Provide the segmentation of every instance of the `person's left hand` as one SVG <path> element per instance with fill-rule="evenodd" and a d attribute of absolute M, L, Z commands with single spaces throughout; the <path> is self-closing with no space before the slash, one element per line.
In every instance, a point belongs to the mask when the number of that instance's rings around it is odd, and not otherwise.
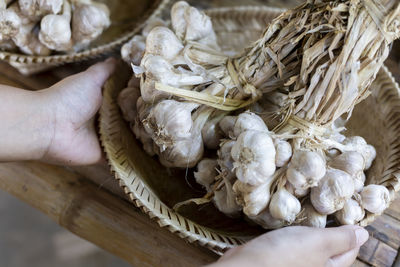
<path fill-rule="evenodd" d="M 46 162 L 69 165 L 87 165 L 99 162 L 102 158 L 102 151 L 94 127 L 94 117 L 101 105 L 102 99 L 102 87 L 105 82 L 114 71 L 116 63 L 116 59 L 110 58 L 104 62 L 96 64 L 85 71 L 67 78 L 47 89 L 38 92 L 43 101 L 43 105 L 47 106 L 48 114 L 51 114 L 52 132 L 50 136 L 50 140 L 44 151 L 42 160 Z"/>

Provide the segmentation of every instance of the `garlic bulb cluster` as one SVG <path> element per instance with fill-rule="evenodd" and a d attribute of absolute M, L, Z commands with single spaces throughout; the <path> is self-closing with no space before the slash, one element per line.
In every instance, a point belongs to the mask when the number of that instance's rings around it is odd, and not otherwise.
<path fill-rule="evenodd" d="M 52 51 L 67 52 L 77 51 L 86 47 L 102 33 L 110 24 L 109 11 L 106 5 L 89 0 L 27 0 L 7 1 L 1 3 L 0 10 L 0 47 L 6 50 L 12 50 L 17 47 L 24 54 L 45 56 L 50 55 Z"/>

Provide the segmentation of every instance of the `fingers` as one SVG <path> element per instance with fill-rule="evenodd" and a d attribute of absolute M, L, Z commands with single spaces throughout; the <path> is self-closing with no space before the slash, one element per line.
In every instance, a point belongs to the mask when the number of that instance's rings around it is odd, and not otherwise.
<path fill-rule="evenodd" d="M 328 260 L 326 266 L 327 267 L 346 267 L 351 266 L 354 262 L 357 256 L 359 251 L 359 247 L 349 251 L 340 255 L 335 256 L 329 259 Z"/>
<path fill-rule="evenodd" d="M 115 71 L 116 65 L 117 60 L 114 58 L 110 58 L 102 62 L 96 64 L 87 69 L 84 73 L 84 75 L 90 77 L 99 87 L 103 86 L 103 85 L 113 72 Z"/>
<path fill-rule="evenodd" d="M 321 231 L 320 241 L 326 252 L 330 256 L 342 254 L 354 249 L 357 249 L 365 243 L 368 239 L 369 235 L 367 231 L 361 227 L 357 226 L 341 226 L 343 227 L 332 228 L 328 228 Z"/>

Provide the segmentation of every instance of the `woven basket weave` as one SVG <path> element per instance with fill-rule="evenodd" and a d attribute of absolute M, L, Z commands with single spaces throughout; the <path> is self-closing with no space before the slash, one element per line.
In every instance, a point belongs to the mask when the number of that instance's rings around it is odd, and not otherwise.
<path fill-rule="evenodd" d="M 108 0 L 102 0 L 110 9 L 112 24 L 100 37 L 91 44 L 89 48 L 79 52 L 66 54 L 57 54 L 49 56 L 33 56 L 10 52 L 0 51 L 0 60 L 7 62 L 18 70 L 23 74 L 28 75 L 36 73 L 60 65 L 68 63 L 78 62 L 103 56 L 119 50 L 119 48 L 139 31 L 146 20 L 157 15 L 170 0 L 120 0 L 116 1 Z"/>
<path fill-rule="evenodd" d="M 218 212 L 212 204 L 200 206 L 191 205 L 182 209 L 179 214 L 171 208 L 175 203 L 202 195 L 194 183 L 191 171 L 186 177 L 184 171 L 167 169 L 161 165 L 155 157 L 150 157 L 143 151 L 142 146 L 135 138 L 128 125 L 123 119 L 116 101 L 118 94 L 126 85 L 132 74 L 131 70 L 126 66 L 121 66 L 118 72 L 105 84 L 104 99 L 100 114 L 100 131 L 102 143 L 115 176 L 131 200 L 146 213 L 157 221 L 159 225 L 168 229 L 191 242 L 196 242 L 220 253 L 229 248 L 242 243 L 264 232 L 260 227 L 240 219 L 231 219 Z M 357 106 L 349 123 L 347 135 L 359 135 L 365 137 L 368 142 L 377 148 L 377 158 L 367 174 L 367 183 L 374 183 L 386 185 L 390 191 L 392 199 L 400 188 L 399 184 L 400 174 L 400 141 L 397 137 L 400 131 L 400 89 L 387 69 L 383 68 L 373 86 L 374 91 L 370 98 Z M 214 9 L 206 12 L 212 19 L 215 29 L 224 49 L 237 49 L 245 47 L 258 38 L 269 21 L 278 15 L 282 10 L 260 7 L 237 7 L 235 8 Z M 375 216 L 369 213 L 360 224 L 365 226 L 374 220 Z M 364 115 L 367 108 L 369 112 L 368 117 Z"/>

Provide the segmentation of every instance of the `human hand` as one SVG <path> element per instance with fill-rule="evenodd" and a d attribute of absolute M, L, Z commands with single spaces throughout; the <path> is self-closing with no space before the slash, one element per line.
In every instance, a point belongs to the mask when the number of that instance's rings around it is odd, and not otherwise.
<path fill-rule="evenodd" d="M 102 157 L 102 153 L 94 126 L 94 117 L 101 105 L 102 99 L 102 87 L 105 82 L 113 72 L 115 68 L 116 60 L 111 58 L 104 62 L 96 64 L 85 71 L 72 76 L 68 77 L 47 89 L 38 92 L 51 117 L 49 120 L 52 124 L 52 134 L 41 159 L 46 162 L 69 165 L 87 165 L 96 163 L 100 161 Z"/>
<path fill-rule="evenodd" d="M 291 266 L 302 267 L 343 267 L 350 266 L 354 261 L 358 254 L 359 248 L 368 240 L 368 232 L 362 228 L 357 226 L 345 226 L 334 228 L 328 228 L 324 229 L 298 226 L 284 228 L 267 233 L 251 241 L 246 244 L 232 249 L 227 252 L 215 263 L 208 267 L 241 267 L 245 266 L 258 267 L 287 267 Z"/>

